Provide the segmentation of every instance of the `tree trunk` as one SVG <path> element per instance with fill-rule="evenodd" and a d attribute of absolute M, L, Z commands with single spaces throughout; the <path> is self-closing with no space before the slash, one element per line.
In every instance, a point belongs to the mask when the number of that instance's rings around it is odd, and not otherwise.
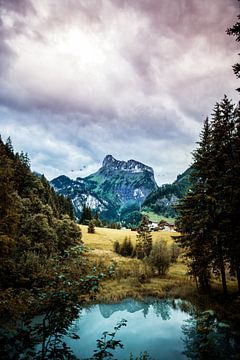
<path fill-rule="evenodd" d="M 240 267 L 238 267 L 236 272 L 237 274 L 238 289 L 239 294 L 240 292 Z"/>
<path fill-rule="evenodd" d="M 227 288 L 226 276 L 225 269 L 224 261 L 223 256 L 223 252 L 221 240 L 218 237 L 217 239 L 218 257 L 220 270 L 222 283 L 223 292 L 224 296 L 227 296 L 228 293 Z"/>

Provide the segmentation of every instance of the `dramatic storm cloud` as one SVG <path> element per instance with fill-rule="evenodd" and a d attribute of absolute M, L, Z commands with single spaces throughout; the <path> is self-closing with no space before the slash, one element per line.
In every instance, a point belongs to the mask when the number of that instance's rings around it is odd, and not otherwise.
<path fill-rule="evenodd" d="M 205 117 L 210 114 L 215 102 L 220 100 L 225 93 L 236 102 L 238 97 L 235 89 L 238 85 L 231 68 L 237 57 L 237 43 L 226 35 L 225 30 L 235 22 L 239 9 L 238 0 L 60 0 L 0 0 L 0 132 L 4 138 L 11 136 L 15 150 L 28 152 L 34 170 L 43 173 L 50 179 L 62 173 L 73 177 L 86 175 L 98 169 L 104 156 L 109 153 L 121 160 L 133 158 L 154 167 L 158 183 L 163 183 L 174 180 L 177 174 L 184 171 L 191 162 L 191 152 L 194 148 Z"/>

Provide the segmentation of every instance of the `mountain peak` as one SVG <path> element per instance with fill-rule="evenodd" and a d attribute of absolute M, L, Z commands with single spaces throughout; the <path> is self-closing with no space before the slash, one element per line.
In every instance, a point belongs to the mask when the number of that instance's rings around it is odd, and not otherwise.
<path fill-rule="evenodd" d="M 105 157 L 103 161 L 102 168 L 108 168 L 112 170 L 120 170 L 135 173 L 147 171 L 153 174 L 153 170 L 151 167 L 147 166 L 142 163 L 135 160 L 131 159 L 127 161 L 120 161 L 116 159 L 111 155 L 110 154 Z"/>
<path fill-rule="evenodd" d="M 117 162 L 118 163 L 119 161 L 115 159 L 112 155 L 108 154 L 109 155 L 106 155 L 103 161 L 102 166 L 105 167 L 109 167 L 115 163 Z"/>
<path fill-rule="evenodd" d="M 149 194 L 158 188 L 154 178 L 154 174 L 152 168 L 132 159 L 125 161 L 119 161 L 109 154 L 104 158 L 102 166 L 97 172 L 84 178 L 79 178 L 72 180 L 65 176 L 61 176 L 51 181 L 52 186 L 60 193 L 71 198 L 76 213 L 78 217 L 80 216 L 84 205 L 88 206 L 100 212 L 103 219 L 119 220 L 119 209 L 125 209 L 124 216 L 129 212 L 137 210 Z"/>

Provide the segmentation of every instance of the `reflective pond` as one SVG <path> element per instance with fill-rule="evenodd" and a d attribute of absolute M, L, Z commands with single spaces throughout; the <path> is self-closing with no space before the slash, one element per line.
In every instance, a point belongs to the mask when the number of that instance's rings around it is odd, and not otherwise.
<path fill-rule="evenodd" d="M 128 359 L 131 352 L 134 358 L 142 352 L 146 351 L 152 358 L 157 359 L 179 360 L 188 358 L 183 353 L 184 348 L 182 327 L 185 321 L 190 319 L 189 308 L 186 303 L 179 300 L 163 300 L 149 299 L 145 301 L 138 301 L 131 299 L 126 299 L 119 303 L 113 304 L 99 304 L 82 310 L 81 315 L 74 322 L 70 328 L 81 337 L 78 341 L 66 339 L 67 343 L 71 348 L 76 356 L 81 359 L 90 358 L 96 348 L 96 339 L 101 339 L 101 334 L 105 331 L 111 332 L 116 324 L 122 319 L 127 319 L 127 326 L 120 329 L 116 334 L 116 338 L 121 340 L 124 347 L 123 349 L 116 349 L 113 353 L 115 359 Z"/>
<path fill-rule="evenodd" d="M 100 304 L 83 309 L 80 316 L 71 324 L 70 330 L 80 336 L 80 340 L 65 339 L 68 345 L 78 359 L 88 359 L 90 358 L 99 359 L 99 357 L 92 357 L 96 348 L 96 339 L 100 339 L 103 332 L 112 332 L 117 323 L 122 319 L 127 320 L 127 326 L 121 327 L 116 335 L 116 339 L 120 339 L 124 347 L 115 349 L 112 353 L 114 359 L 136 359 L 142 353 L 147 352 L 148 356 L 141 359 L 177 360 L 186 359 L 212 360 L 239 359 L 240 349 L 240 334 L 236 332 L 231 332 L 229 324 L 218 320 L 215 313 L 211 310 L 197 313 L 189 302 L 179 300 L 150 298 L 145 301 L 138 301 L 131 299 L 127 299 L 115 304 Z"/>
<path fill-rule="evenodd" d="M 239 359 L 240 349 L 240 333 L 232 330 L 227 322 L 219 321 L 215 313 L 211 309 L 203 312 L 196 311 L 190 303 L 182 300 L 148 298 L 144 301 L 139 301 L 132 299 L 126 299 L 116 304 L 99 304 L 87 307 L 72 313 L 70 306 L 63 307 L 63 311 L 59 311 L 58 307 L 52 309 L 51 316 L 42 315 L 26 321 L 20 322 L 17 329 L 7 331 L 3 327 L 0 333 L 0 341 L 2 345 L 0 349 L 0 358 L 5 360 L 54 359 L 96 359 L 141 360 L 145 359 L 166 360 L 212 360 Z M 110 357 L 100 353 L 107 343 L 106 349 L 114 356 Z M 116 332 L 116 326 L 124 318 L 123 326 L 119 326 Z M 147 356 L 139 356 L 146 352 Z M 114 339 L 116 346 L 112 346 Z"/>

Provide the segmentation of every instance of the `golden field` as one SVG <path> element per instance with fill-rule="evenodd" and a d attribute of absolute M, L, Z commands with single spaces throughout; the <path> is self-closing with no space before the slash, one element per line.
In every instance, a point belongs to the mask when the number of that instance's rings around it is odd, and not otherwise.
<path fill-rule="evenodd" d="M 124 257 L 113 252 L 113 244 L 117 239 L 121 244 L 126 236 L 131 238 L 133 244 L 135 244 L 137 232 L 126 229 L 121 230 L 105 228 L 95 228 L 95 233 L 90 235 L 87 231 L 87 226 L 81 225 L 82 235 L 82 239 L 88 250 L 86 255 L 91 264 L 97 268 L 101 272 L 106 273 L 108 268 L 114 264 L 115 270 L 114 276 L 103 281 L 101 290 L 97 297 L 97 301 L 111 302 L 128 297 L 141 298 L 148 296 L 164 297 L 165 296 L 184 297 L 193 292 L 194 285 L 190 279 L 186 274 L 186 267 L 181 256 L 177 262 L 171 265 L 169 272 L 166 276 L 160 277 L 154 274 L 152 270 L 144 261 L 134 258 Z M 153 242 L 162 239 L 166 240 L 169 245 L 174 241 L 172 237 L 177 236 L 179 233 L 166 231 L 152 232 Z"/>
<path fill-rule="evenodd" d="M 165 276 L 159 277 L 149 266 L 146 262 L 135 258 L 124 257 L 113 252 L 113 243 L 117 240 L 121 243 L 126 236 L 131 238 L 133 244 L 135 244 L 137 232 L 126 229 L 121 230 L 105 228 L 95 228 L 95 233 L 90 235 L 87 231 L 87 226 L 81 225 L 82 235 L 82 239 L 87 249 L 86 257 L 88 258 L 90 266 L 95 267 L 98 272 L 107 273 L 109 268 L 113 266 L 115 269 L 113 277 L 106 277 L 102 282 L 101 290 L 96 296 L 95 302 L 114 302 L 128 297 L 143 298 L 147 296 L 166 297 L 173 297 L 191 300 L 195 302 L 202 301 L 208 303 L 209 299 L 204 294 L 200 297 L 196 290 L 196 284 L 187 274 L 187 266 L 181 253 L 176 263 L 171 264 L 169 271 Z M 152 232 L 153 242 L 162 239 L 166 240 L 169 245 L 174 241 L 174 236 L 180 235 L 176 232 L 162 231 Z M 212 278 L 212 289 L 220 294 L 221 292 L 221 284 L 219 278 Z M 236 290 L 236 281 L 232 281 L 228 276 L 228 285 L 231 292 Z"/>
<path fill-rule="evenodd" d="M 130 237 L 134 245 L 136 242 L 136 238 L 137 232 L 129 229 L 121 229 L 121 230 L 106 228 L 95 228 L 95 233 L 90 235 L 87 231 L 88 227 L 85 225 L 81 225 L 82 235 L 82 240 L 86 246 L 92 249 L 109 250 L 113 250 L 113 244 L 117 239 L 121 244 L 125 237 Z M 168 244 L 173 242 L 172 236 L 177 236 L 178 234 L 177 232 L 161 231 L 157 231 L 155 232 L 151 232 L 152 236 L 153 242 L 162 239 L 167 240 Z"/>

